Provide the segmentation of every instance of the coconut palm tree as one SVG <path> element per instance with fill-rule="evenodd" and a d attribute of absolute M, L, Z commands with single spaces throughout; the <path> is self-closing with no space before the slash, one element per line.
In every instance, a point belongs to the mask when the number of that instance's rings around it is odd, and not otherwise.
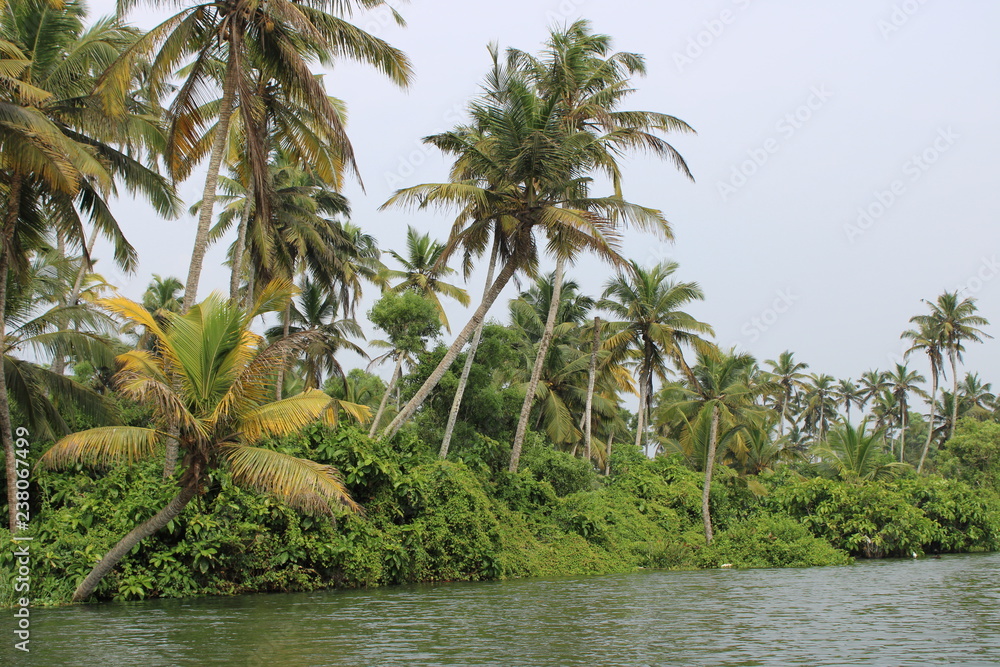
<path fill-rule="evenodd" d="M 913 323 L 917 324 L 917 328 L 908 330 L 901 334 L 901 338 L 911 340 L 911 345 L 904 354 L 904 358 L 908 358 L 911 353 L 922 350 L 927 355 L 931 373 L 931 391 L 929 397 L 930 411 L 928 421 L 928 433 L 921 454 L 917 470 L 918 474 L 922 471 L 934 434 L 935 413 L 937 405 L 937 392 L 939 378 L 942 372 L 942 348 L 941 333 L 935 321 L 925 316 L 917 316 L 909 320 Z"/>
<path fill-rule="evenodd" d="M 877 370 L 870 370 L 863 373 L 859 380 L 859 385 L 861 402 L 859 407 L 864 410 L 868 403 L 875 401 L 888 387 L 884 372 Z"/>
<path fill-rule="evenodd" d="M 585 132 L 570 132 L 558 123 L 558 107 L 541 98 L 521 71 L 500 65 L 497 50 L 492 48 L 494 67 L 487 81 L 486 92 L 471 104 L 472 124 L 427 140 L 456 158 L 449 183 L 426 184 L 398 191 L 385 205 L 410 205 L 418 207 L 455 206 L 460 210 L 443 257 L 460 248 L 481 248 L 481 240 L 501 235 L 499 255 L 503 260 L 500 270 L 468 324 L 459 333 L 435 369 L 382 433 L 389 438 L 408 420 L 442 378 L 510 279 L 519 271 L 534 275 L 538 261 L 538 241 L 535 232 L 540 230 L 549 239 L 559 239 L 564 256 L 586 249 L 611 262 L 624 262 L 618 253 L 618 230 L 623 222 L 646 228 L 667 228 L 661 212 L 631 204 L 618 197 L 590 198 L 587 175 L 595 169 L 601 155 L 613 144 L 614 137 L 595 137 Z M 520 454 L 515 445 L 511 460 L 516 464 Z"/>
<path fill-rule="evenodd" d="M 764 361 L 772 368 L 769 372 L 781 388 L 779 431 L 779 437 L 784 436 L 784 426 L 788 419 L 788 407 L 794 392 L 805 388 L 807 375 L 801 371 L 808 369 L 808 364 L 795 361 L 793 353 L 786 350 L 780 354 L 777 360 L 768 360 Z"/>
<path fill-rule="evenodd" d="M 831 417 L 836 415 L 836 402 L 834 396 L 834 386 L 835 378 L 831 375 L 814 373 L 809 376 L 809 382 L 803 396 L 805 402 L 802 417 L 806 425 L 816 436 L 818 441 L 822 441 L 829 429 Z"/>
<path fill-rule="evenodd" d="M 344 371 L 337 359 L 338 351 L 349 350 L 367 359 L 367 354 L 359 345 L 350 340 L 350 337 L 364 339 L 363 330 L 353 318 L 336 318 L 341 308 L 337 298 L 318 283 L 306 277 L 299 287 L 299 294 L 283 317 L 287 315 L 289 327 L 285 327 L 284 322 L 267 330 L 266 334 L 269 340 L 275 340 L 280 337 L 306 332 L 315 334 L 301 352 L 304 389 L 318 389 L 322 387 L 325 374 L 344 378 Z"/>
<path fill-rule="evenodd" d="M 397 284 L 387 289 L 397 292 L 407 289 L 411 289 L 420 293 L 435 305 L 442 323 L 450 335 L 451 329 L 444 308 L 438 295 L 448 296 L 466 307 L 470 301 L 468 293 L 463 289 L 445 282 L 441 279 L 457 272 L 442 262 L 441 257 L 446 246 L 430 238 L 430 234 L 421 234 L 408 225 L 406 239 L 406 256 L 402 255 L 391 249 L 387 252 L 402 265 L 403 270 L 385 269 L 380 276 L 384 281 L 399 280 Z"/>
<path fill-rule="evenodd" d="M 845 420 L 850 422 L 850 409 L 852 404 L 861 407 L 861 400 L 862 390 L 858 388 L 852 380 L 848 379 L 842 379 L 838 380 L 834 392 L 835 397 L 845 409 Z"/>
<path fill-rule="evenodd" d="M 636 439 L 636 447 L 644 446 L 646 417 L 651 406 L 655 377 L 665 383 L 671 365 L 676 368 L 693 384 L 691 371 L 684 359 L 683 348 L 708 349 L 702 335 L 714 335 L 712 328 L 681 309 L 693 302 L 705 298 L 697 282 L 678 282 L 672 278 L 678 267 L 676 262 L 660 263 L 646 270 L 633 260 L 629 273 L 620 272 L 607 283 L 598 307 L 609 312 L 618 319 L 607 323 L 608 334 L 604 344 L 619 360 L 632 355 L 638 358 L 637 381 L 640 393 Z"/>
<path fill-rule="evenodd" d="M 905 364 L 896 364 L 894 370 L 887 373 L 886 378 L 890 386 L 890 391 L 896 402 L 898 410 L 900 430 L 899 461 L 904 462 L 906 431 L 909 421 L 909 395 L 913 393 L 922 397 L 928 396 L 918 384 L 927 381 L 924 377 L 916 371 L 910 371 Z"/>
<path fill-rule="evenodd" d="M 88 599 L 104 576 L 136 545 L 168 524 L 200 493 L 210 471 L 220 467 L 229 471 L 235 483 L 269 493 L 302 510 L 331 513 L 331 501 L 355 507 L 335 469 L 258 445 L 263 438 L 295 432 L 318 419 L 335 420 L 330 397 L 314 389 L 280 401 L 273 401 L 274 366 L 309 342 L 310 334 L 286 337 L 270 345 L 248 329 L 253 317 L 282 310 L 295 291 L 292 284 L 278 281 L 264 289 L 254 308 L 246 312 L 219 294 L 213 294 L 183 315 L 169 314 L 166 326 L 161 326 L 147 309 L 122 297 L 103 301 L 104 308 L 133 325 L 151 330 L 159 343 L 154 351 L 134 350 L 118 356 L 121 369 L 116 376 L 119 393 L 155 407 L 155 427 L 102 427 L 79 432 L 61 439 L 45 453 L 40 462 L 51 469 L 77 464 L 104 465 L 120 461 L 130 462 L 153 455 L 170 428 L 176 433 L 183 454 L 179 493 L 165 506 L 119 541 L 80 583 L 73 596 L 74 602 Z M 338 407 L 360 420 L 367 416 L 367 408 L 340 402 Z"/>
<path fill-rule="evenodd" d="M 932 330 L 938 332 L 943 350 L 947 352 L 953 376 L 953 395 L 959 395 L 958 384 L 957 363 L 962 360 L 965 342 L 983 342 L 983 338 L 993 338 L 983 332 L 980 327 L 989 326 L 988 320 L 976 314 L 978 310 L 974 298 L 968 297 L 960 300 L 957 291 L 940 294 L 934 303 L 927 302 L 930 309 L 930 314 L 917 316 L 911 320 L 920 325 L 925 323 Z M 952 409 L 950 437 L 954 437 L 954 429 L 957 421 L 958 401 L 953 401 Z"/>
<path fill-rule="evenodd" d="M 0 182 L 0 343 L 6 335 L 5 302 L 9 275 L 26 277 L 32 251 L 46 244 L 45 235 L 52 230 L 67 245 L 81 247 L 89 261 L 82 214 L 113 243 L 116 262 L 125 270 L 134 268 L 136 257 L 108 206 L 108 199 L 117 193 L 117 183 L 123 183 L 128 191 L 146 196 L 160 214 L 173 214 L 178 204 L 168 182 L 133 157 L 133 153 L 157 147 L 160 129 L 154 120 L 138 111 L 136 100 L 131 94 L 138 74 L 134 67 L 122 72 L 123 97 L 131 103 L 116 123 L 109 123 L 91 94 L 99 72 L 138 36 L 136 32 L 113 20 L 102 20 L 85 29 L 85 8 L 77 2 L 52 3 L 39 0 L 9 3 L 0 16 Z M 15 461 L 5 378 L 0 372 L 0 435 L 5 451 L 11 530 L 15 531 Z"/>
<path fill-rule="evenodd" d="M 982 419 L 986 417 L 992 413 L 996 397 L 991 391 L 992 387 L 991 383 L 983 383 L 977 373 L 967 373 L 960 384 L 959 388 L 962 414 Z"/>
<path fill-rule="evenodd" d="M 768 412 L 755 404 L 756 400 L 777 389 L 776 383 L 752 381 L 751 375 L 756 366 L 756 361 L 752 356 L 732 350 L 726 352 L 706 349 L 699 354 L 697 364 L 692 367 L 687 389 L 691 397 L 688 403 L 697 407 L 697 415 L 694 420 L 695 428 L 707 433 L 707 443 L 704 469 L 705 473 L 702 498 L 702 515 L 707 545 L 712 543 L 713 531 L 710 503 L 710 491 L 718 445 L 721 440 L 731 438 L 745 427 L 748 422 L 765 419 Z"/>
<path fill-rule="evenodd" d="M 257 209 L 265 219 L 269 214 L 271 188 L 267 169 L 272 157 L 264 122 L 264 104 L 260 85 L 277 85 L 288 98 L 296 99 L 328 127 L 345 169 L 356 171 L 352 148 L 344 130 L 343 112 L 326 94 L 321 80 L 309 70 L 314 62 L 329 66 L 336 57 L 347 57 L 373 66 L 403 87 L 411 77 L 410 64 L 402 52 L 351 24 L 339 15 L 350 15 L 356 8 L 375 9 L 387 5 L 381 0 L 367 0 L 350 2 L 287 0 L 261 3 L 250 0 L 224 0 L 220 2 L 194 2 L 149 31 L 119 57 L 102 78 L 101 90 L 106 100 L 106 108 L 112 115 L 121 111 L 125 76 L 140 58 L 152 59 L 148 74 L 148 88 L 156 99 L 165 93 L 179 65 L 185 62 L 183 82 L 174 90 L 169 112 L 166 163 L 175 179 L 185 179 L 198 161 L 207 154 L 208 162 L 189 274 L 185 283 L 184 311 L 194 305 L 204 257 L 208 245 L 219 175 L 234 113 L 241 113 L 252 178 L 250 184 Z M 222 88 L 217 104 L 204 105 L 204 91 Z M 137 5 L 137 0 L 122 0 L 118 11 L 125 13 Z M 152 0 L 153 6 L 169 4 L 161 0 Z"/>

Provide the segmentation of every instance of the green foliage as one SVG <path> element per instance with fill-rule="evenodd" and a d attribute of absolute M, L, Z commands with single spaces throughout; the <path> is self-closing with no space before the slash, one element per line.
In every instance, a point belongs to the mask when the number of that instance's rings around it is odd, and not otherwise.
<path fill-rule="evenodd" d="M 993 422 L 980 422 L 973 419 L 964 419 L 958 425 L 955 436 L 946 442 L 936 461 L 938 469 L 944 476 L 961 480 L 977 488 L 988 489 L 1000 494 L 1000 424 Z"/>
<path fill-rule="evenodd" d="M 372 324 L 386 332 L 390 343 L 395 349 L 410 353 L 424 349 L 427 339 L 437 336 L 442 326 L 433 303 L 416 292 L 406 291 L 401 293 L 388 292 L 381 297 L 367 314 Z"/>
<path fill-rule="evenodd" d="M 789 517 L 762 514 L 753 519 L 739 523 L 716 535 L 711 545 L 697 552 L 696 561 L 700 567 L 718 567 L 727 564 L 737 568 L 782 567 L 799 567 L 849 564 L 852 560 L 848 554 L 831 546 L 828 542 L 813 535 L 800 523 Z"/>
<path fill-rule="evenodd" d="M 522 451 L 521 470 L 534 475 L 536 479 L 549 481 L 558 496 L 564 496 L 574 493 L 594 490 L 598 483 L 597 476 L 593 467 L 589 462 L 572 456 L 568 453 L 555 450 L 542 444 L 537 439 Z"/>

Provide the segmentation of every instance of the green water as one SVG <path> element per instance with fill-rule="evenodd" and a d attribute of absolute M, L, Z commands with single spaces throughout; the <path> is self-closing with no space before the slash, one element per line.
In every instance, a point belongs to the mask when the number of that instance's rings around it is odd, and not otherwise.
<path fill-rule="evenodd" d="M 643 572 L 627 575 L 401 587 L 370 590 L 125 603 L 33 610 L 31 656 L 12 652 L 9 638 L 0 649 L 2 664 L 89 666 L 259 665 L 263 667 L 349 665 L 1000 665 L 1000 553 L 914 560 L 862 562 L 848 567 L 733 571 Z"/>

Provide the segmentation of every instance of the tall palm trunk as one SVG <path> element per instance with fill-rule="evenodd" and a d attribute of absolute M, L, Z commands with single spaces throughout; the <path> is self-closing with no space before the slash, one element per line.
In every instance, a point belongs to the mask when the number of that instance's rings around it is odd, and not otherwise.
<path fill-rule="evenodd" d="M 952 348 L 949 351 L 949 356 L 953 377 L 953 398 L 952 415 L 949 438 L 954 437 L 957 420 L 959 399 L 958 392 L 958 383 L 956 353 L 956 349 Z"/>
<path fill-rule="evenodd" d="M 283 396 L 283 385 L 287 362 L 287 356 L 283 354 L 279 365 L 276 385 L 276 400 L 282 400 Z M 288 338 L 290 331 L 290 319 L 291 301 L 285 307 L 283 319 L 283 338 Z"/>
<path fill-rule="evenodd" d="M 483 320 L 489 309 L 514 274 L 517 268 L 516 262 L 512 259 L 506 262 L 501 272 L 473 316 L 456 338 L 438 365 L 420 388 L 384 430 L 381 437 L 385 439 L 391 438 L 422 404 L 440 381 L 473 333 L 475 329 Z"/>
<path fill-rule="evenodd" d="M 232 58 L 230 58 L 224 80 L 222 97 L 208 167 L 199 214 L 199 218 L 189 271 L 187 278 L 181 312 L 185 315 L 193 305 L 196 299 L 204 257 L 207 251 L 209 240 L 209 235 L 217 192 L 217 183 L 226 144 L 229 126 L 232 115 L 235 94 L 237 71 Z"/>
<path fill-rule="evenodd" d="M 368 434 L 370 438 L 374 438 L 379 424 L 386 408 L 390 396 L 400 377 L 404 355 L 403 351 L 397 351 L 397 360 L 389 383 L 386 388 L 371 426 Z"/>
<path fill-rule="evenodd" d="M 200 475 L 198 466 L 190 479 L 167 505 L 151 518 L 131 531 L 112 548 L 91 571 L 75 591 L 72 598 L 72 602 L 82 602 L 90 597 L 100 582 L 114 567 L 119 561 L 144 539 L 152 535 L 167 525 L 172 519 L 176 518 L 197 494 Z"/>
<path fill-rule="evenodd" d="M 712 411 L 712 419 L 709 444 L 706 461 L 705 472 L 705 478 L 702 497 L 702 514 L 706 539 L 706 545 L 710 545 L 713 539 L 713 532 L 710 507 L 710 491 L 717 446 L 718 425 L 719 421 L 718 404 L 714 403 Z"/>
<path fill-rule="evenodd" d="M 244 210 L 238 226 L 238 233 L 233 255 L 230 280 L 230 298 L 235 304 L 237 301 L 239 284 L 242 274 L 243 254 L 244 256 L 246 241 L 246 236 L 252 205 L 251 194 L 249 190 L 246 195 L 247 200 L 244 206 Z"/>
<path fill-rule="evenodd" d="M 84 255 L 81 259 L 81 265 L 77 273 L 74 283 L 68 296 L 65 305 L 72 306 L 76 305 L 82 288 L 85 277 L 92 267 L 92 262 L 91 258 L 97 238 L 98 232 L 96 225 L 92 230 L 85 247 L 85 251 Z M 58 375 L 62 375 L 65 370 L 65 357 L 61 354 L 57 353 L 53 358 L 51 368 L 52 372 Z"/>
<path fill-rule="evenodd" d="M 790 397 L 790 389 L 783 394 L 781 417 L 779 424 L 779 438 L 784 436 L 784 427 L 787 420 L 787 408 Z"/>
<path fill-rule="evenodd" d="M 13 174 L 9 186 L 7 211 L 0 241 L 0 437 L 3 443 L 7 488 L 7 498 L 9 514 L 9 529 L 12 534 L 17 532 L 16 510 L 17 498 L 16 482 L 17 476 L 13 433 L 3 360 L 6 348 L 5 316 L 8 275 L 10 268 L 10 249 L 20 211 L 22 180 L 19 175 Z"/>
<path fill-rule="evenodd" d="M 938 380 L 938 374 L 937 369 L 932 367 L 932 388 L 930 406 L 930 412 L 928 433 L 921 455 L 917 470 L 917 473 L 920 474 L 926 459 L 933 436 L 934 428 L 934 420 L 936 407 L 935 403 L 936 399 Z"/>
<path fill-rule="evenodd" d="M 439 458 L 445 459 L 448 453 L 453 432 L 477 349 L 480 342 L 485 322 L 485 317 L 478 325 L 472 338 L 450 411 L 448 420 L 439 453 Z M 484 287 L 484 299 L 492 284 L 497 257 L 499 252 L 500 238 L 498 233 L 495 237 Z"/>
<path fill-rule="evenodd" d="M 635 446 L 645 452 L 644 440 L 645 422 L 645 407 L 648 402 L 648 395 L 650 380 L 652 372 L 651 366 L 652 362 L 648 357 L 643 360 L 641 372 L 640 373 L 640 383 L 639 404 L 637 414 L 637 424 Z"/>
<path fill-rule="evenodd" d="M 542 373 L 549 346 L 552 340 L 560 303 L 563 278 L 564 260 L 563 256 L 557 256 L 554 284 L 545 326 L 527 388 L 518 423 L 513 444 L 509 467 L 510 472 L 517 472 L 521 452 L 526 434 L 528 422 L 535 397 L 535 393 Z"/>
<path fill-rule="evenodd" d="M 594 329 L 590 362 L 588 373 L 588 384 L 584 416 L 585 457 L 588 462 L 591 460 L 592 434 L 592 416 L 593 400 L 596 378 L 597 357 L 600 344 L 600 317 L 594 317 Z"/>
<path fill-rule="evenodd" d="M 606 444 L 605 461 L 605 476 L 609 476 L 611 468 L 611 463 L 612 445 L 614 434 L 613 430 L 609 432 L 608 439 Z"/>
<path fill-rule="evenodd" d="M 900 432 L 900 438 L 899 461 L 904 463 L 904 456 L 906 433 L 908 418 L 908 412 L 905 400 L 902 400 L 900 406 L 901 415 L 900 416 L 901 423 Z"/>

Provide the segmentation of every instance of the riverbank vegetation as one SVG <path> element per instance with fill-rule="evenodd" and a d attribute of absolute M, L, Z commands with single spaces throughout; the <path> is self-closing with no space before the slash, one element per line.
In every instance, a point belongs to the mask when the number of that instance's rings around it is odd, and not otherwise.
<path fill-rule="evenodd" d="M 386 249 L 350 220 L 351 207 L 339 190 L 356 165 L 336 101 L 308 69 L 337 57 L 352 56 L 406 86 L 411 70 L 404 54 L 347 23 L 324 3 L 219 4 L 184 10 L 148 34 L 113 19 L 87 25 L 83 4 L 10 0 L 0 22 L 0 195 L 2 201 L 0 435 L 5 449 L 8 523 L 0 538 L 32 537 L 32 600 L 54 602 L 273 591 L 670 568 L 838 565 L 862 558 L 994 550 L 1000 543 L 1000 407 L 988 384 L 961 366 L 966 347 L 990 338 L 975 301 L 946 291 L 901 325 L 910 352 L 892 368 L 849 380 L 813 372 L 790 351 L 771 361 L 716 344 L 712 327 L 687 311 L 707 295 L 674 261 L 645 265 L 621 255 L 621 235 L 632 228 L 666 244 L 673 235 L 662 211 L 625 200 L 621 157 L 647 151 L 690 178 L 687 164 L 665 137 L 693 130 L 678 117 L 624 107 L 646 64 L 582 22 L 555 29 L 539 54 L 490 47 L 483 92 L 470 102 L 464 123 L 424 140 L 453 160 L 448 180 L 402 188 L 385 205 L 446 209 L 455 214 L 446 239 L 407 230 L 404 247 Z M 204 157 L 209 163 L 188 279 L 155 276 L 139 303 L 123 298 L 94 271 L 96 235 L 112 240 L 115 262 L 129 270 L 139 261 L 111 213 L 118 189 L 145 197 L 166 217 L 181 210 L 173 187 Z M 226 237 L 231 243 L 229 289 L 197 298 L 205 248 Z M 473 302 L 458 280 L 480 264 L 487 268 L 483 296 L 462 328 L 446 319 L 443 301 Z M 600 294 L 585 294 L 571 274 L 586 262 L 608 274 Z M 372 360 L 366 369 L 341 366 L 347 350 Z M 517 277 L 521 291 L 497 308 L 500 293 Z M 357 312 L 365 292 L 382 294 L 365 314 Z M 364 318 L 386 338 L 364 341 Z M 10 581 L 2 581 L 0 604 L 15 599 Z M 388 383 L 372 372 L 382 362 L 393 368 Z M 25 431 L 31 447 L 14 446 Z"/>

